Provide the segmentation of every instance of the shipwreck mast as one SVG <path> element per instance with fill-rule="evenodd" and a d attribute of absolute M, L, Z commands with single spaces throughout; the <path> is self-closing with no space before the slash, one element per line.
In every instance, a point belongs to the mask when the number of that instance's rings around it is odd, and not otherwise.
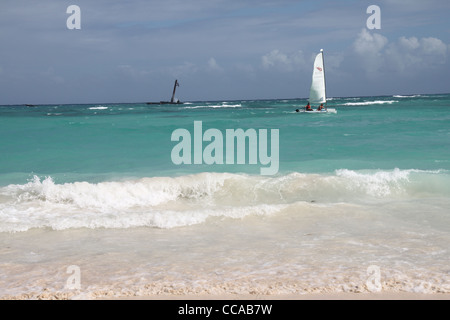
<path fill-rule="evenodd" d="M 175 83 L 174 85 L 172 99 L 171 97 L 170 103 L 174 103 L 175 94 L 176 90 L 176 87 L 180 86 L 179 85 L 178 81 L 176 80 L 175 79 Z"/>

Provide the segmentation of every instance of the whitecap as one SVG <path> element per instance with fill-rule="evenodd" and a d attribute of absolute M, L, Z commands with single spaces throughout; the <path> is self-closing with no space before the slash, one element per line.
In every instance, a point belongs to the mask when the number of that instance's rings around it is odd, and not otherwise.
<path fill-rule="evenodd" d="M 375 101 L 356 102 L 351 102 L 345 103 L 342 105 L 351 106 L 359 106 L 370 105 L 387 104 L 391 104 L 399 102 L 400 101 L 394 100 L 377 100 Z"/>
<path fill-rule="evenodd" d="M 89 110 L 104 110 L 109 108 L 105 106 L 96 106 L 94 107 L 90 107 Z"/>

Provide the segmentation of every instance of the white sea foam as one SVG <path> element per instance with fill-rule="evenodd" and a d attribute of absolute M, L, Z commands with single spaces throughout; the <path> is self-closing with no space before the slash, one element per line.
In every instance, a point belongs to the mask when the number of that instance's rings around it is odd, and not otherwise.
<path fill-rule="evenodd" d="M 355 102 L 351 102 L 345 103 L 342 105 L 353 106 L 359 106 L 370 105 L 387 104 L 391 104 L 399 102 L 400 101 L 394 100 L 376 100 L 374 101 Z"/>
<path fill-rule="evenodd" d="M 109 108 L 106 106 L 96 106 L 94 107 L 90 107 L 89 110 L 105 110 Z"/>
<path fill-rule="evenodd" d="M 394 98 L 408 98 L 421 97 L 421 95 L 417 94 L 419 95 L 393 95 Z"/>
<path fill-rule="evenodd" d="M 399 192 L 400 193 L 405 192 L 404 184 L 409 182 L 409 176 L 411 171 L 407 170 L 402 170 L 396 169 L 391 172 L 385 171 L 381 171 L 374 173 L 360 173 L 355 171 L 344 169 L 336 171 L 337 177 L 343 178 L 345 182 L 343 187 L 356 192 L 360 192 L 360 194 L 367 194 L 378 197 L 388 196 L 395 192 Z"/>
<path fill-rule="evenodd" d="M 126 228 L 144 226 L 163 228 L 169 228 L 203 223 L 210 217 L 242 218 L 250 215 L 273 214 L 302 202 L 330 204 L 337 203 L 363 203 L 367 200 L 406 198 L 428 193 L 435 195 L 450 191 L 447 174 L 437 171 L 403 170 L 362 172 L 343 169 L 329 175 L 293 173 L 277 177 L 269 177 L 222 173 L 203 173 L 172 178 L 168 177 L 143 178 L 135 180 L 94 183 L 80 182 L 56 184 L 51 177 L 41 179 L 36 177 L 24 185 L 10 185 L 0 189 L 0 232 L 25 231 L 31 228 L 49 227 L 57 230 L 82 227 L 95 228 Z"/>
<path fill-rule="evenodd" d="M 148 226 L 166 228 L 202 223 L 209 217 L 220 216 L 236 218 L 244 217 L 250 214 L 268 213 L 278 210 L 276 206 L 272 207 L 264 204 L 248 203 L 241 206 L 228 206 L 220 204 L 221 196 L 216 194 L 225 188 L 224 183 L 232 183 L 233 177 L 226 174 L 200 174 L 175 178 L 145 178 L 133 181 L 92 183 L 84 182 L 57 184 L 49 177 L 42 180 L 36 177 L 25 185 L 12 185 L 2 188 L 0 193 L 5 201 L 0 204 L 0 219 L 2 223 L 0 231 L 25 231 L 31 228 L 49 227 L 58 230 L 83 227 L 94 228 L 125 228 L 141 226 Z"/>

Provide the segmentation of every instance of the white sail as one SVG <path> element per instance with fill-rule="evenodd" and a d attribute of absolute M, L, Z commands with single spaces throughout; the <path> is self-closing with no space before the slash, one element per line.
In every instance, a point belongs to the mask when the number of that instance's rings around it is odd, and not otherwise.
<path fill-rule="evenodd" d="M 315 57 L 314 66 L 312 78 L 312 82 L 310 90 L 309 101 L 312 104 L 317 104 L 326 103 L 325 79 L 325 75 L 323 55 L 323 50 Z"/>

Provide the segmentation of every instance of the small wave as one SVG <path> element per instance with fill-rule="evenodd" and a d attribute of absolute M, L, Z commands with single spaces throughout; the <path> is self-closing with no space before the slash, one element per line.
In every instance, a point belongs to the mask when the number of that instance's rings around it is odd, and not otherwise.
<path fill-rule="evenodd" d="M 393 95 L 394 98 L 408 98 L 421 97 L 421 95 Z"/>
<path fill-rule="evenodd" d="M 225 104 L 221 104 L 223 105 L 210 105 L 192 106 L 188 106 L 183 108 L 185 109 L 189 109 L 206 108 L 238 108 L 243 106 L 240 104 L 235 104 L 231 105 Z"/>
<path fill-rule="evenodd" d="M 356 102 L 351 102 L 345 103 L 342 105 L 351 106 L 357 106 L 370 105 L 387 104 L 391 104 L 399 102 L 400 101 L 394 100 L 386 100 L 388 101 L 382 100 L 378 100 L 374 101 Z"/>
<path fill-rule="evenodd" d="M 104 110 L 109 108 L 105 106 L 96 106 L 94 107 L 90 107 L 89 110 Z"/>

